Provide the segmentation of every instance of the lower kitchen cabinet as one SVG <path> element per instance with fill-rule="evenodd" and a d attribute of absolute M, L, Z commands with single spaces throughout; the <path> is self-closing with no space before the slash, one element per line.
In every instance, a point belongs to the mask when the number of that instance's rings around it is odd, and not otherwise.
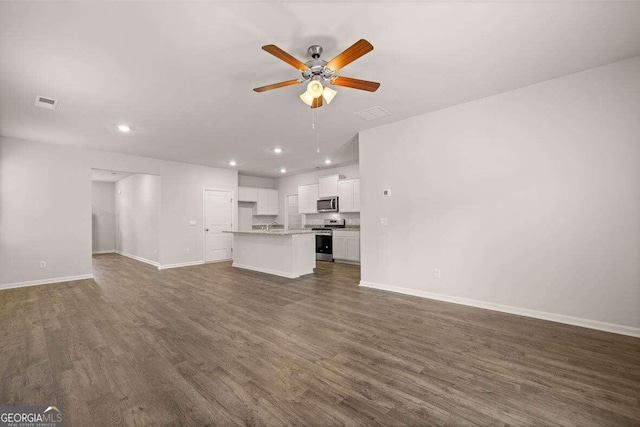
<path fill-rule="evenodd" d="M 333 235 L 333 258 L 337 261 L 341 261 L 360 262 L 360 231 L 342 231 L 334 230 Z"/>

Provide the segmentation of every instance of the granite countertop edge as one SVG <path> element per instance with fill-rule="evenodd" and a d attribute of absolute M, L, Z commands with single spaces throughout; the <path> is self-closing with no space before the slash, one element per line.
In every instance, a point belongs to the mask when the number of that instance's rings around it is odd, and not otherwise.
<path fill-rule="evenodd" d="M 277 229 L 272 231 L 258 230 L 232 231 L 223 231 L 223 233 L 240 234 L 266 235 L 281 236 L 289 235 L 306 234 L 315 234 L 315 231 L 309 230 L 287 230 Z"/>

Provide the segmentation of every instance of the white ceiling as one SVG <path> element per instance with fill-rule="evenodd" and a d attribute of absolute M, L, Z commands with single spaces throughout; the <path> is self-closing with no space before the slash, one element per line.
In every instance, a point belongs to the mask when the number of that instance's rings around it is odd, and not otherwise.
<path fill-rule="evenodd" d="M 312 2 L 0 2 L 0 135 L 223 167 L 234 158 L 241 173 L 275 177 L 283 165 L 293 174 L 319 166 L 327 156 L 333 159 L 332 167 L 357 161 L 357 131 L 634 56 L 640 55 L 640 2 L 507 2 L 477 2 L 329 2 L 323 8 Z M 295 86 L 258 94 L 251 88 L 298 77 L 298 71 L 260 49 L 262 45 L 273 43 L 306 62 L 306 48 L 312 44 L 322 44 L 327 61 L 361 37 L 370 40 L 376 50 L 341 70 L 341 75 L 382 82 L 376 94 L 339 87 L 334 103 L 319 110 L 321 155 L 316 155 L 311 111 L 297 98 L 304 88 Z M 369 123 L 352 113 L 378 105 L 393 115 Z M 56 111 L 37 108 L 33 105 L 36 94 L 60 100 Z M 123 135 L 114 128 L 117 123 L 130 124 L 132 132 Z M 269 151 L 276 145 L 286 150 L 279 156 Z"/>
<path fill-rule="evenodd" d="M 92 169 L 92 181 L 109 182 L 116 182 L 128 176 L 132 175 L 132 173 L 127 172 L 107 170 L 97 169 Z"/>

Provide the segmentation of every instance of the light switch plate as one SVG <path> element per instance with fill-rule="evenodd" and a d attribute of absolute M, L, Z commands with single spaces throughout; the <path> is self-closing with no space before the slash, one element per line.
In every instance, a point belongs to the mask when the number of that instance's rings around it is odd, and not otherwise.
<path fill-rule="evenodd" d="M 383 192 L 383 196 L 387 197 L 391 197 L 391 189 L 384 189 Z"/>
<path fill-rule="evenodd" d="M 388 218 L 380 218 L 380 224 L 384 226 L 387 226 L 388 224 Z"/>
<path fill-rule="evenodd" d="M 196 220 L 190 220 L 189 223 L 190 226 L 195 226 L 196 224 Z"/>

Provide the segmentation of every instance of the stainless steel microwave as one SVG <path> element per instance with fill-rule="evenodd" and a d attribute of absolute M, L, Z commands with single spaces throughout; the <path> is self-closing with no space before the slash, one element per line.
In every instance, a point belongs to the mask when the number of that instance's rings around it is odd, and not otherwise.
<path fill-rule="evenodd" d="M 317 200 L 317 212 L 338 212 L 339 210 L 338 201 L 338 197 L 333 197 L 329 198 L 322 198 Z"/>

